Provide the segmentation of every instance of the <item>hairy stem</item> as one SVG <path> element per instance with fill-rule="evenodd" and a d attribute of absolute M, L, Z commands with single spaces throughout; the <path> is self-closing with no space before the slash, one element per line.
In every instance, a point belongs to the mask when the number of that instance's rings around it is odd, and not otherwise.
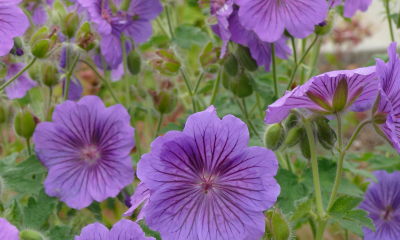
<path fill-rule="evenodd" d="M 214 83 L 213 92 L 212 90 L 212 95 L 209 105 L 213 105 L 213 104 L 215 100 L 216 94 L 217 94 L 219 85 L 221 78 L 222 71 L 220 71 L 217 76 L 217 78 Z"/>
<path fill-rule="evenodd" d="M 170 17 L 169 8 L 166 4 L 165 9 L 167 17 L 168 24 L 170 33 L 172 38 L 174 38 L 174 35 L 171 21 Z"/>
<path fill-rule="evenodd" d="M 130 87 L 129 78 L 127 77 L 128 73 L 127 68 L 126 49 L 125 42 L 125 37 L 122 37 L 121 40 L 122 47 L 123 61 L 123 67 L 124 73 L 123 77 L 125 82 L 125 104 L 126 108 L 128 108 L 130 104 L 131 101 L 130 96 Z"/>
<path fill-rule="evenodd" d="M 161 112 L 159 119 L 157 127 L 157 130 L 155 134 L 156 134 L 155 139 L 158 135 L 158 133 L 160 129 L 163 119 L 163 115 L 164 116 Z"/>
<path fill-rule="evenodd" d="M 390 15 L 390 11 L 389 0 L 384 0 L 383 3 L 384 1 L 387 17 L 389 26 L 391 37 L 391 41 L 394 42 L 395 42 L 394 33 L 393 35 L 393 30 L 392 21 Z"/>
<path fill-rule="evenodd" d="M 275 50 L 274 43 L 271 43 L 272 60 L 272 71 L 274 86 L 274 92 L 276 97 L 279 97 L 278 89 L 277 85 L 277 81 L 276 66 L 276 61 Z"/>
<path fill-rule="evenodd" d="M 1 91 L 10 84 L 21 75 L 33 65 L 37 59 L 38 58 L 33 58 L 22 70 L 9 80 L 0 87 L 0 91 Z"/>
<path fill-rule="evenodd" d="M 71 69 L 70 67 L 69 71 L 67 67 L 66 80 L 64 91 L 64 100 L 65 102 L 68 98 L 69 87 L 72 74 L 77 63 L 79 59 L 80 55 L 80 53 L 79 52 L 72 64 Z M 67 48 L 67 52 L 68 53 L 68 50 Z M 67 56 L 69 55 L 67 54 Z"/>
<path fill-rule="evenodd" d="M 31 149 L 30 142 L 30 138 L 26 138 L 27 148 L 29 156 L 31 156 Z"/>
<path fill-rule="evenodd" d="M 317 231 L 316 240 L 323 240 L 324 232 L 328 221 L 326 220 L 321 220 L 319 221 L 318 222 L 318 227 Z"/>

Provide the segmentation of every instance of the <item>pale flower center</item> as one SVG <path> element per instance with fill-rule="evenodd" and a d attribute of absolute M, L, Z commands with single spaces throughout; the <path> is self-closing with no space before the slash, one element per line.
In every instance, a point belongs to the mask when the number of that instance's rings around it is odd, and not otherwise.
<path fill-rule="evenodd" d="M 86 145 L 81 151 L 80 156 L 82 161 L 86 163 L 88 163 L 92 165 L 96 163 L 100 158 L 101 156 L 100 151 L 97 146 L 91 145 Z"/>

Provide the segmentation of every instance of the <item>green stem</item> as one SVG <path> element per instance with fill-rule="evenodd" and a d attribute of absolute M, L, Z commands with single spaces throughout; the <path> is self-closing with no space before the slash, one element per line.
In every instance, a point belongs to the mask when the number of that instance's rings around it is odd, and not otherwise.
<path fill-rule="evenodd" d="M 193 93 L 196 95 L 198 90 L 198 88 L 202 79 L 204 75 L 204 72 L 201 72 L 196 83 L 195 88 Z"/>
<path fill-rule="evenodd" d="M 135 133 L 134 135 L 136 148 L 139 155 L 140 157 L 142 154 L 142 152 L 140 139 L 136 126 L 135 117 L 134 119 L 135 113 L 134 111 L 133 116 L 131 116 L 131 120 L 132 124 L 135 128 Z M 136 109 L 135 110 L 136 112 Z"/>
<path fill-rule="evenodd" d="M 184 80 L 190 95 L 192 101 L 193 107 L 193 111 L 196 112 L 196 106 L 195 101 L 193 97 L 193 93 L 190 86 L 189 80 L 188 80 L 186 75 L 182 69 L 180 69 L 180 71 Z"/>
<path fill-rule="evenodd" d="M 291 36 L 292 50 L 293 50 L 294 62 L 296 66 L 297 64 L 297 54 L 295 40 L 293 36 Z"/>
<path fill-rule="evenodd" d="M 161 21 L 159 16 L 158 18 L 157 16 L 156 21 L 160 28 L 163 32 L 163 33 L 169 37 L 170 38 L 171 38 L 170 34 L 169 34 L 167 29 L 165 27 L 163 23 Z"/>
<path fill-rule="evenodd" d="M 316 238 L 316 240 L 323 240 L 324 232 L 327 224 L 327 220 L 321 220 L 319 221 L 318 222 L 318 228 Z"/>
<path fill-rule="evenodd" d="M 245 99 L 246 98 L 242 98 L 243 109 L 242 109 L 246 119 L 250 127 L 257 137 L 260 137 L 257 131 L 250 120 L 248 113 L 246 104 Z"/>
<path fill-rule="evenodd" d="M 131 101 L 130 96 L 130 86 L 129 79 L 127 76 L 127 65 L 126 52 L 125 39 L 123 36 L 121 39 L 122 48 L 123 60 L 124 78 L 123 76 L 125 83 L 125 94 L 126 108 L 128 108 L 130 104 Z"/>
<path fill-rule="evenodd" d="M 28 69 L 34 64 L 37 59 L 38 58 L 33 58 L 22 70 L 9 80 L 0 87 L 0 91 L 1 91 L 16 79 Z"/>
<path fill-rule="evenodd" d="M 389 0 L 384 0 L 385 7 L 388 20 L 389 26 L 391 37 L 392 42 L 395 42 L 395 40 L 393 32 L 392 21 L 390 17 L 390 11 L 389 4 Z"/>
<path fill-rule="evenodd" d="M 156 135 L 155 139 L 158 135 L 158 133 L 160 129 L 163 119 L 163 114 L 160 114 L 160 115 L 157 127 Z"/>
<path fill-rule="evenodd" d="M 358 125 L 356 129 L 346 146 L 345 151 L 349 150 L 352 144 L 362 128 L 366 125 L 372 122 L 371 121 L 370 119 L 366 120 L 365 120 Z"/>
<path fill-rule="evenodd" d="M 166 4 L 165 9 L 167 17 L 168 24 L 170 32 L 172 38 L 174 38 L 174 35 L 172 26 L 170 17 L 169 10 L 168 6 Z"/>
<path fill-rule="evenodd" d="M 5 158 L 6 154 L 7 144 L 6 140 L 4 136 L 2 124 L 0 124 L 0 133 L 2 144 L 2 158 Z"/>
<path fill-rule="evenodd" d="M 302 57 L 299 62 L 295 65 L 295 67 L 292 72 L 291 75 L 290 80 L 286 89 L 289 90 L 294 80 L 294 78 L 296 74 L 298 68 L 302 63 L 305 59 L 308 53 L 315 44 L 319 36 L 317 35 L 316 35 L 313 41 L 306 51 L 304 53 Z"/>
<path fill-rule="evenodd" d="M 116 96 L 110 84 L 90 63 L 85 60 L 81 59 L 79 61 L 84 63 L 93 70 L 96 74 L 106 86 L 110 92 L 113 98 L 116 103 L 120 103 L 120 102 Z"/>
<path fill-rule="evenodd" d="M 322 42 L 322 38 L 321 40 L 320 38 L 315 48 L 313 48 L 313 52 L 311 54 L 310 63 L 308 64 L 309 68 L 308 72 L 307 77 L 306 79 L 310 79 L 312 77 L 319 55 Z"/>
<path fill-rule="evenodd" d="M 272 60 L 272 71 L 274 86 L 274 92 L 276 97 L 279 97 L 278 89 L 277 84 L 277 80 L 276 67 L 276 63 L 275 50 L 274 43 L 271 43 Z"/>
<path fill-rule="evenodd" d="M 217 78 L 214 84 L 213 91 L 212 90 L 212 95 L 209 105 L 213 105 L 213 104 L 215 100 L 216 95 L 218 91 L 218 88 L 220 83 L 222 71 L 220 71 L 217 76 Z"/>
<path fill-rule="evenodd" d="M 317 226 L 315 220 L 311 217 L 308 218 L 308 219 L 310 226 L 311 229 L 313 234 L 314 239 L 316 238 L 317 228 Z"/>
<path fill-rule="evenodd" d="M 345 229 L 345 240 L 349 240 L 349 234 L 347 229 Z"/>
<path fill-rule="evenodd" d="M 265 115 L 264 117 L 264 110 L 261 108 L 264 106 L 261 106 L 261 101 L 260 97 L 258 93 L 254 94 L 256 95 L 256 98 L 259 112 L 261 119 L 264 119 Z"/>
<path fill-rule="evenodd" d="M 307 134 L 309 142 L 311 155 L 312 167 L 313 176 L 315 192 L 316 197 L 317 211 L 319 217 L 322 218 L 325 214 L 323 209 L 321 192 L 319 175 L 317 158 L 315 148 L 315 141 L 313 131 L 311 126 L 311 122 L 307 119 L 303 119 L 304 124 Z"/>
<path fill-rule="evenodd" d="M 301 47 L 302 45 L 301 50 L 301 54 L 303 55 L 306 49 L 307 38 L 303 39 L 302 38 Z M 304 82 L 305 74 L 305 69 L 303 68 L 301 68 L 300 77 L 300 84 L 301 86 Z"/>
<path fill-rule="evenodd" d="M 68 97 L 69 88 L 71 76 L 78 61 L 80 56 L 80 54 L 79 52 L 75 59 L 70 69 L 67 68 L 66 78 L 66 82 L 64 90 L 64 101 L 66 101 Z M 68 52 L 68 47 L 67 49 L 67 54 Z M 67 55 L 68 57 L 68 54 Z"/>
<path fill-rule="evenodd" d="M 294 171 L 292 164 L 292 163 L 288 154 L 286 152 L 285 157 L 288 167 L 288 171 L 289 169 L 291 172 L 295 172 Z"/>
<path fill-rule="evenodd" d="M 30 142 L 30 138 L 26 138 L 27 147 L 29 156 L 31 156 L 31 149 Z"/>

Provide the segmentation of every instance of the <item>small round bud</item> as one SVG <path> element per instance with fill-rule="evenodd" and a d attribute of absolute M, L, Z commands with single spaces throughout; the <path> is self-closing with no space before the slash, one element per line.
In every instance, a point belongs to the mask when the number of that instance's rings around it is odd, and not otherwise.
<path fill-rule="evenodd" d="M 42 69 L 43 75 L 43 84 L 51 88 L 51 87 L 55 86 L 58 82 L 58 71 L 57 66 L 51 63 L 43 65 L 43 71 Z"/>
<path fill-rule="evenodd" d="M 42 40 L 41 40 L 36 43 L 35 44 L 32 48 L 32 55 L 38 58 L 45 58 L 45 57 L 48 52 L 48 51 L 50 44 L 50 40 L 46 39 Z"/>
<path fill-rule="evenodd" d="M 330 126 L 328 123 L 328 119 L 322 116 L 320 116 L 315 119 L 315 122 L 317 126 L 317 136 L 318 140 L 323 147 L 328 150 L 331 150 L 334 146 L 337 140 L 337 136 L 335 132 Z"/>
<path fill-rule="evenodd" d="M 236 58 L 232 53 L 225 61 L 224 64 L 224 69 L 226 73 L 232 77 L 233 77 L 237 76 L 239 67 L 238 62 Z"/>
<path fill-rule="evenodd" d="M 63 34 L 68 37 L 71 38 L 75 36 L 75 33 L 78 28 L 79 24 L 79 15 L 75 12 L 70 12 L 65 18 L 61 25 L 62 31 Z"/>
<path fill-rule="evenodd" d="M 298 119 L 296 115 L 292 113 L 286 118 L 286 119 L 283 124 L 286 129 L 286 130 L 290 130 L 292 128 L 297 125 L 298 121 Z"/>
<path fill-rule="evenodd" d="M 288 147 L 292 147 L 299 143 L 302 138 L 303 138 L 304 134 L 305 133 L 304 128 L 296 126 L 294 127 L 288 131 L 285 141 L 285 145 Z"/>
<path fill-rule="evenodd" d="M 19 235 L 21 240 L 43 240 L 43 236 L 39 233 L 33 230 L 26 229 L 19 233 L 21 234 Z"/>
<path fill-rule="evenodd" d="M 236 57 L 237 55 L 238 59 L 240 62 L 247 70 L 252 72 L 257 70 L 258 68 L 257 62 L 254 59 L 251 55 L 251 53 L 248 47 L 245 47 L 240 45 L 237 50 L 236 53 Z"/>
<path fill-rule="evenodd" d="M 287 222 L 285 220 L 279 213 L 275 212 L 272 217 L 272 227 L 274 238 L 276 240 L 286 240 L 290 239 L 290 235 L 291 235 L 289 226 Z"/>
<path fill-rule="evenodd" d="M 16 115 L 14 120 L 14 124 L 15 132 L 16 132 L 18 136 L 28 139 L 28 138 L 32 137 L 36 127 L 36 123 L 32 114 L 28 111 L 22 111 L 24 112 L 19 111 Z"/>
<path fill-rule="evenodd" d="M 267 130 L 265 134 L 265 147 L 273 151 L 277 150 L 283 144 L 285 137 L 285 131 L 283 127 L 280 123 L 276 123 L 276 124 L 271 125 Z"/>
<path fill-rule="evenodd" d="M 141 58 L 137 51 L 133 50 L 128 54 L 127 59 L 127 63 L 128 69 L 132 75 L 138 75 L 141 69 Z"/>
<path fill-rule="evenodd" d="M 32 55 L 40 59 L 43 59 L 48 57 L 50 52 L 52 51 L 54 47 L 57 40 L 57 36 L 54 34 L 57 32 L 57 28 L 50 29 L 49 33 L 47 27 L 42 27 L 31 39 L 30 43 Z"/>
<path fill-rule="evenodd" d="M 301 139 L 300 146 L 301 152 L 303 156 L 307 159 L 311 159 L 311 153 L 309 141 L 306 133 L 305 136 Z"/>
<path fill-rule="evenodd" d="M 159 113 L 160 112 L 162 114 L 167 114 L 173 111 L 177 105 L 177 99 L 175 96 L 177 95 L 176 91 L 173 91 L 172 93 L 169 91 L 161 91 L 157 96 L 157 98 L 155 102 L 155 106 Z"/>

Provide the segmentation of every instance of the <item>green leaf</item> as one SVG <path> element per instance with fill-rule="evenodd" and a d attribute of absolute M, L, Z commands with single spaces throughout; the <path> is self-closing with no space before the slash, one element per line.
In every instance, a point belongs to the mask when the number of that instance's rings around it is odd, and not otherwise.
<path fill-rule="evenodd" d="M 17 200 L 14 199 L 14 201 L 12 205 L 11 206 L 11 211 L 5 216 L 8 221 L 12 224 L 18 227 L 18 229 L 21 225 L 22 217 L 23 217 L 22 213 L 21 208 Z"/>
<path fill-rule="evenodd" d="M 301 219 L 305 217 L 309 214 L 310 211 L 312 211 L 315 205 L 315 198 L 310 198 L 309 200 L 308 198 L 305 202 L 298 204 L 298 205 L 294 213 L 291 218 L 292 221 L 296 221 Z M 296 206 L 296 202 L 297 202 L 296 200 L 295 204 Z M 300 201 L 299 199 L 298 201 Z"/>
<path fill-rule="evenodd" d="M 208 39 L 207 34 L 201 31 L 201 29 L 193 26 L 183 25 L 181 25 L 175 29 L 175 35 L 174 42 L 179 46 L 182 48 L 188 49 L 190 50 L 192 45 L 196 45 L 202 47 L 203 47 L 208 43 Z"/>
<path fill-rule="evenodd" d="M 72 226 L 55 226 L 51 228 L 48 237 L 50 238 L 48 239 L 66 240 L 70 240 L 74 239 L 74 236 L 68 236 L 72 228 Z"/>
<path fill-rule="evenodd" d="M 19 154 L 15 152 L 1 160 L 0 161 L 0 174 L 6 173 L 8 171 L 15 166 L 15 161 L 17 158 Z"/>
<path fill-rule="evenodd" d="M 364 235 L 362 226 L 352 221 L 348 220 L 346 220 L 342 219 L 339 223 L 342 228 L 350 230 L 357 235 L 361 237 L 365 236 Z"/>
<path fill-rule="evenodd" d="M 37 229 L 39 230 L 47 220 L 49 216 L 55 208 L 57 202 L 57 198 L 51 197 L 46 194 L 43 188 L 41 188 L 37 201 L 33 196 L 29 197 L 27 206 L 24 209 L 23 226 L 29 228 Z"/>
<path fill-rule="evenodd" d="M 153 231 L 146 225 L 144 220 L 143 219 L 138 222 L 139 225 L 142 229 L 146 236 L 147 237 L 153 237 L 157 239 L 155 240 L 161 240 L 161 237 L 159 232 L 155 231 Z"/>
<path fill-rule="evenodd" d="M 100 203 L 95 201 L 92 204 L 87 207 L 87 209 L 91 211 L 96 219 L 99 221 L 102 221 L 102 217 Z"/>
<path fill-rule="evenodd" d="M 364 210 L 359 209 L 352 210 L 360 205 L 359 204 L 363 201 L 363 198 L 356 197 L 350 196 L 342 196 L 337 198 L 330 209 L 326 212 L 332 217 L 339 221 L 343 219 L 346 220 L 352 221 L 356 223 L 371 229 L 371 230 L 375 231 L 375 227 L 371 218 L 366 217 L 369 213 Z"/>
<path fill-rule="evenodd" d="M 302 182 L 299 182 L 299 177 L 292 172 L 284 169 L 279 168 L 277 174 L 275 178 L 280 186 L 281 188 L 281 192 L 279 196 L 277 201 L 279 209 L 284 213 L 294 212 L 295 210 L 294 201 L 298 200 L 307 196 L 309 189 L 307 185 Z"/>
<path fill-rule="evenodd" d="M 375 176 L 370 172 L 366 170 L 362 169 L 358 169 L 359 165 L 360 164 L 352 162 L 346 161 L 344 161 L 343 164 L 343 168 L 348 171 L 354 173 L 352 174 L 360 175 L 373 180 L 373 181 L 377 182 L 377 180 Z"/>

